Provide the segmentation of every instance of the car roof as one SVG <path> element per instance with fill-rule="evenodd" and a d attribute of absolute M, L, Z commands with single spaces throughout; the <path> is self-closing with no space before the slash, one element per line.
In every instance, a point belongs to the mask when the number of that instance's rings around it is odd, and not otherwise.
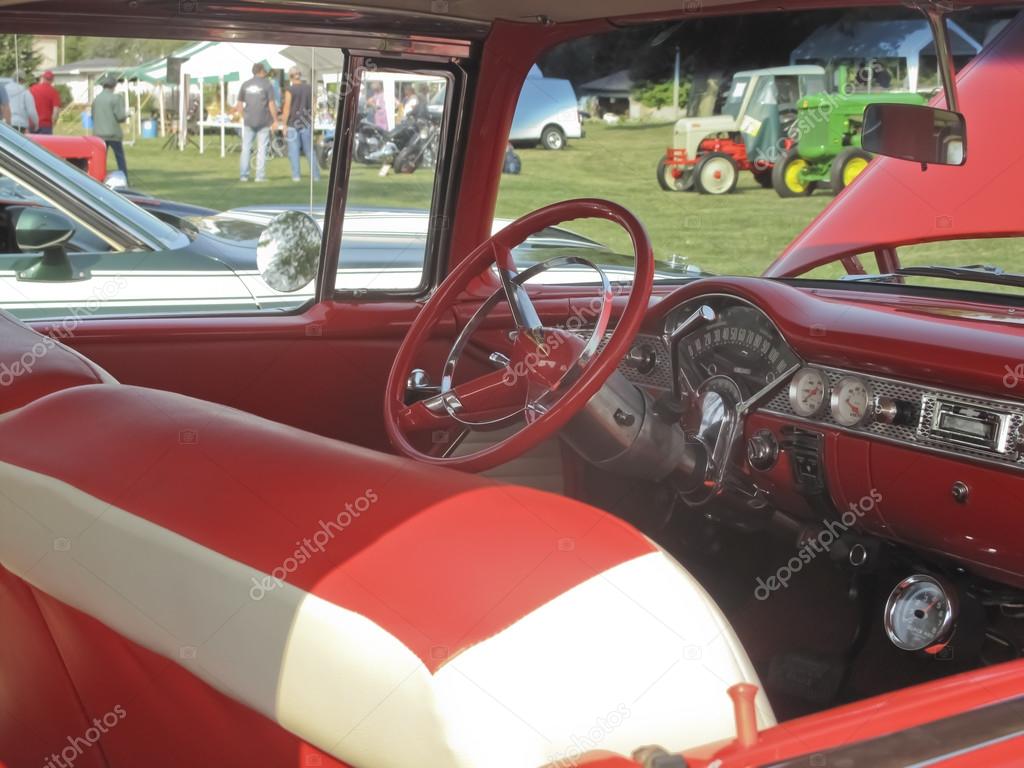
<path fill-rule="evenodd" d="M 428 3 L 424 0 L 388 0 L 387 4 L 367 0 L 320 0 L 315 11 L 303 9 L 303 13 L 329 13 L 335 8 L 348 16 L 349 22 L 362 27 L 375 26 L 400 27 L 408 33 L 428 31 L 435 35 L 462 34 L 468 36 L 485 36 L 488 24 L 500 20 L 533 24 L 605 20 L 633 22 L 670 20 L 729 11 L 742 7 L 745 12 L 798 10 L 853 7 L 871 5 L 904 6 L 906 0 L 854 0 L 848 3 L 829 0 L 698 0 L 630 0 L 629 4 L 618 0 L 589 0 L 585 3 L 554 0 L 437 0 Z M 0 0 L 6 15 L 67 13 L 68 0 Z M 259 3 L 221 4 L 220 17 L 250 18 L 265 14 L 267 5 L 277 6 L 284 12 L 304 5 L 296 0 L 270 0 Z M 180 0 L 148 0 L 133 11 L 138 18 L 164 19 L 180 17 Z M 78 17 L 105 15 L 124 16 L 124 0 L 76 0 Z M 976 0 L 972 5 L 1000 5 L 996 0 Z"/>

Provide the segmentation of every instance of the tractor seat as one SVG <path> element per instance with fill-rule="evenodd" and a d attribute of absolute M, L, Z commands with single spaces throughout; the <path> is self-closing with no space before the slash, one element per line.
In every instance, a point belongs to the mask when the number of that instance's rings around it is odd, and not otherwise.
<path fill-rule="evenodd" d="M 624 754 L 649 743 L 677 750 L 735 735 L 729 685 L 758 681 L 745 652 L 714 602 L 688 573 L 635 529 L 605 513 L 567 498 L 427 466 L 320 437 L 215 404 L 161 391 L 115 384 L 99 369 L 56 345 L 24 377 L 46 376 L 0 416 L 0 582 L 19 600 L 0 598 L 0 606 L 30 604 L 33 622 L 48 629 L 53 644 L 37 642 L 39 655 L 57 650 L 84 722 L 117 720 L 100 735 L 89 757 L 106 766 L 170 766 L 191 765 L 530 768 L 599 749 Z M 8 329 L 0 338 L 0 360 L 12 361 L 30 337 Z M 42 661 L 0 651 L 0 676 Z M 0 727 L 0 761 L 14 730 L 24 746 L 32 731 Z M 757 701 L 761 727 L 775 723 L 768 703 L 761 694 Z M 23 626 L 18 616 L 0 615 L 4 627 Z M 37 753 L 50 754 L 53 745 L 40 740 Z M 42 691 L 11 691 L 29 699 Z"/>

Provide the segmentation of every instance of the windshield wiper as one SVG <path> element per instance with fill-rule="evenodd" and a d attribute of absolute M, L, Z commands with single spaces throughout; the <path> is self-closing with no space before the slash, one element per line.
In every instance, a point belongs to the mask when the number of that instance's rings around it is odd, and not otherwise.
<path fill-rule="evenodd" d="M 954 266 L 932 265 L 903 267 L 889 273 L 866 275 L 846 275 L 843 280 L 858 281 L 902 282 L 901 278 L 907 276 L 940 278 L 1019 287 L 1024 288 L 1024 275 L 1007 272 L 999 267 L 991 265 L 973 264 L 975 265 Z"/>

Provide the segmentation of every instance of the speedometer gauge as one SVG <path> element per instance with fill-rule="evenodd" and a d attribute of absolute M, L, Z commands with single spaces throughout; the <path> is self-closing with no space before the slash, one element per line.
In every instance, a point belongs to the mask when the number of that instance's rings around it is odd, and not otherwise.
<path fill-rule="evenodd" d="M 860 378 L 853 376 L 847 376 L 839 380 L 832 389 L 830 404 L 832 417 L 838 424 L 848 427 L 858 426 L 868 421 L 871 416 L 874 405 L 874 397 L 870 386 Z"/>
<path fill-rule="evenodd" d="M 699 304 L 713 309 L 712 320 L 696 326 L 693 331 L 678 339 L 676 347 L 680 372 L 691 391 L 697 391 L 703 383 L 717 376 L 728 377 L 740 391 L 740 401 L 745 401 L 764 391 L 776 381 L 788 376 L 800 362 L 768 317 L 757 308 L 739 299 L 722 296 L 709 296 L 700 298 Z M 666 320 L 666 335 L 674 336 L 678 327 L 698 308 L 691 302 L 675 309 Z"/>
<path fill-rule="evenodd" d="M 790 405 L 797 415 L 807 418 L 818 416 L 824 409 L 828 392 L 828 380 L 824 372 L 817 368 L 811 367 L 804 367 L 795 374 L 790 383 L 789 392 Z"/>
<path fill-rule="evenodd" d="M 884 617 L 884 627 L 892 643 L 902 650 L 936 653 L 946 645 L 952 636 L 957 609 L 954 589 L 938 578 L 929 575 L 915 574 L 903 580 L 895 587 L 887 601 Z"/>

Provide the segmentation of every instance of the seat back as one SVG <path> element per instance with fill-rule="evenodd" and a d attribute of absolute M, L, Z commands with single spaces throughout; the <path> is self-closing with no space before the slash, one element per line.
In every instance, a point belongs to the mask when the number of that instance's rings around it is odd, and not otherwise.
<path fill-rule="evenodd" d="M 11 411 L 53 392 L 76 386 L 103 383 L 116 383 L 115 378 L 99 366 L 55 338 L 38 333 L 4 310 L 0 309 L 0 414 Z M 70 317 L 61 327 L 66 334 L 71 334 L 78 320 Z"/>

